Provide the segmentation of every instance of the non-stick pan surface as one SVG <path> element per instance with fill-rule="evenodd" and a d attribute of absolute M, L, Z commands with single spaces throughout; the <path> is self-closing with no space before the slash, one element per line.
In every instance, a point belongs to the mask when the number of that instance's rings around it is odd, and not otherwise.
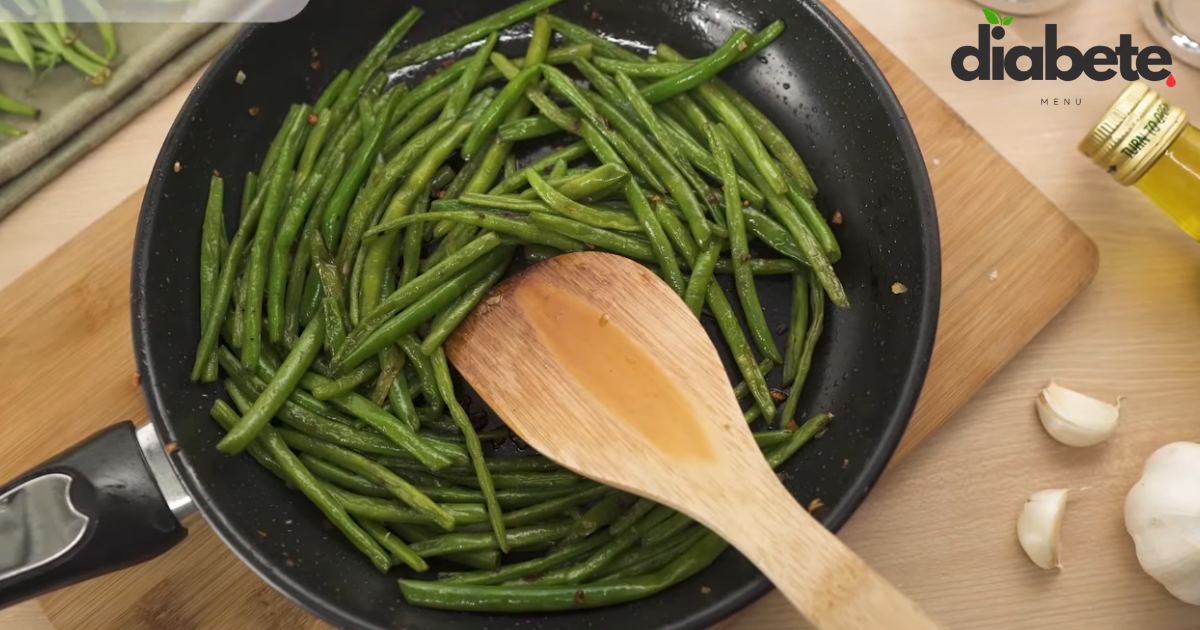
<path fill-rule="evenodd" d="M 432 611 L 406 606 L 397 590 L 395 573 L 382 577 L 336 532 L 324 527 L 318 511 L 246 456 L 228 457 L 214 449 L 222 431 L 207 415 L 220 387 L 193 385 L 188 378 L 198 338 L 198 238 L 210 173 L 217 169 L 227 178 L 226 199 L 238 199 L 244 173 L 257 168 L 290 103 L 314 99 L 338 69 L 352 66 L 409 4 L 394 0 L 317 0 L 290 22 L 250 28 L 217 60 L 192 94 L 168 136 L 150 182 L 139 226 L 132 281 L 134 336 L 146 396 L 159 433 L 180 446 L 172 462 L 209 523 L 239 556 L 278 590 L 336 626 L 355 629 L 468 630 L 618 628 L 622 630 L 701 629 L 763 596 L 771 585 L 740 555 L 729 551 L 714 566 L 685 583 L 649 600 L 608 609 L 551 615 L 491 616 Z M 781 125 L 807 162 L 822 190 L 816 200 L 826 213 L 840 212 L 844 223 L 835 229 L 845 252 L 838 269 L 854 306 L 848 311 L 831 311 L 800 412 L 831 411 L 837 416 L 830 430 L 783 469 L 789 489 L 804 503 L 820 497 L 825 506 L 816 514 L 832 530 L 844 524 L 884 468 L 912 413 L 926 370 L 936 327 L 940 280 L 938 236 L 932 195 L 919 149 L 898 102 L 876 66 L 841 23 L 815 0 L 568 0 L 553 10 L 639 48 L 664 40 L 689 55 L 700 55 L 720 44 L 735 27 L 758 28 L 779 17 L 787 22 L 787 32 L 763 53 L 725 73 L 725 78 Z M 503 3 L 493 0 L 423 2 L 426 13 L 408 40 L 422 41 L 496 10 Z M 763 303 L 773 324 L 787 322 L 791 282 L 781 278 L 761 284 Z M 528 28 L 510 30 L 501 50 L 522 52 Z M 897 281 L 909 288 L 904 295 L 892 294 Z M 316 49 L 322 68 L 311 67 Z"/>

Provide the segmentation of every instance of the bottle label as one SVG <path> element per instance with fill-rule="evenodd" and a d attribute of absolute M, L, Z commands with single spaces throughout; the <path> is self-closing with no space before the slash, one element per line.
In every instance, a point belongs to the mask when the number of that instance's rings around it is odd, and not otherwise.
<path fill-rule="evenodd" d="M 1120 153 L 1131 159 L 1137 156 L 1142 150 L 1151 145 L 1153 141 L 1164 129 L 1164 125 L 1170 113 L 1171 107 L 1165 101 L 1159 103 L 1150 117 L 1144 124 L 1141 132 L 1128 138 Z"/>

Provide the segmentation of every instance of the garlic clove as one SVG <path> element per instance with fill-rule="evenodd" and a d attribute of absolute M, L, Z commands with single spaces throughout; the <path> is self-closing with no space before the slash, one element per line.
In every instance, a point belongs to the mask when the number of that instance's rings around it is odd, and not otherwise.
<path fill-rule="evenodd" d="M 1060 531 L 1065 512 L 1068 490 L 1062 489 L 1039 491 L 1030 496 L 1023 507 L 1017 523 L 1017 535 L 1020 545 L 1032 562 L 1041 568 L 1048 570 L 1061 568 L 1060 553 Z"/>
<path fill-rule="evenodd" d="M 1036 403 L 1038 414 L 1045 429 L 1056 440 L 1069 446 L 1080 447 L 1094 446 L 1108 440 L 1116 431 L 1119 418 L 1119 405 L 1110 405 L 1104 402 L 1063 387 L 1051 382 L 1038 397 Z"/>

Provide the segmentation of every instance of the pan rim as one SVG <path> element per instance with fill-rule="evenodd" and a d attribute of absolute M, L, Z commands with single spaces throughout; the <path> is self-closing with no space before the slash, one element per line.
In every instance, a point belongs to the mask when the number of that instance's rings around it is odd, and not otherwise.
<path fill-rule="evenodd" d="M 934 196 L 921 149 L 898 97 L 871 56 L 848 28 L 828 7 L 816 0 L 803 0 L 803 4 L 861 68 L 886 117 L 896 131 L 899 147 L 908 163 L 907 175 L 911 180 L 922 234 L 923 254 L 919 267 L 923 284 L 919 318 L 914 337 L 916 350 L 906 368 L 900 395 L 876 449 L 846 492 L 846 498 L 820 520 L 833 532 L 839 531 L 863 502 L 888 465 L 911 420 L 928 371 L 936 336 L 941 298 L 941 246 Z M 238 54 L 247 41 L 253 38 L 265 25 L 253 25 L 240 32 L 202 76 L 178 114 L 162 145 L 148 183 L 135 236 L 131 283 L 131 316 L 135 354 L 142 389 L 152 421 L 165 440 L 174 435 L 164 417 L 158 391 L 166 384 L 158 383 L 149 352 L 149 328 L 147 322 L 146 272 L 151 251 L 147 217 L 154 216 L 161 204 L 168 174 L 174 171 L 173 147 L 180 145 L 187 122 L 197 116 L 202 98 L 220 78 L 233 71 Z M 210 501 L 206 486 L 191 467 L 172 456 L 171 463 L 207 523 L 234 554 L 272 588 L 309 613 L 339 628 L 373 630 L 377 624 L 329 604 L 324 599 L 295 581 L 238 537 L 224 510 Z M 662 627 L 661 630 L 700 630 L 728 618 L 761 598 L 774 587 L 760 572 L 741 588 Z"/>

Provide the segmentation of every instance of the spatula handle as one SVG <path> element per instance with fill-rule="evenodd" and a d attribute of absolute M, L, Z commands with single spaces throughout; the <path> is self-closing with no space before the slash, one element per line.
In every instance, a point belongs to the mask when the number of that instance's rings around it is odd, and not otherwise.
<path fill-rule="evenodd" d="M 710 526 L 750 559 L 818 630 L 936 630 L 940 628 L 909 599 L 875 571 L 801 507 L 776 478 L 772 476 L 750 487 L 739 485 L 736 506 L 715 511 Z"/>

